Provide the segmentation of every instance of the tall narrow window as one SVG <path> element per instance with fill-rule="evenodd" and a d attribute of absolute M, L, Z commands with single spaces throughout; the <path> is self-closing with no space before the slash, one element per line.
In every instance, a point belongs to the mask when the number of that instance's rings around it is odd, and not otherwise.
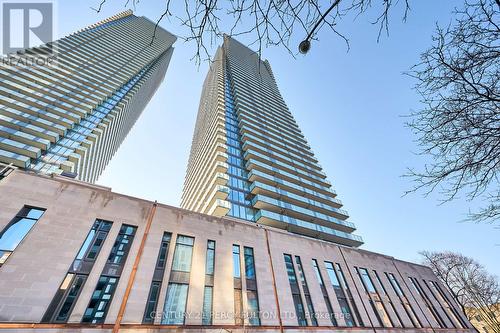
<path fill-rule="evenodd" d="M 164 269 L 165 267 L 168 253 L 168 249 L 170 245 L 171 235 L 170 233 L 164 233 L 160 247 L 160 248 L 156 265 L 156 268 L 160 269 Z"/>
<path fill-rule="evenodd" d="M 90 231 L 87 235 L 68 272 L 55 295 L 42 319 L 42 322 L 49 322 L 64 323 L 68 320 L 74 305 L 87 278 L 90 273 L 92 268 L 113 223 L 111 222 L 98 219 L 94 223 Z"/>
<path fill-rule="evenodd" d="M 37 221 L 38 221 L 45 211 L 45 209 L 28 206 L 24 206 L 19 212 L 0 233 L 0 268 L 28 233 Z"/>
<path fill-rule="evenodd" d="M 354 312 L 354 317 L 357 321 L 359 324 L 359 326 L 363 327 L 364 325 L 362 321 L 361 317 L 356 304 L 353 298 L 352 293 L 346 280 L 342 269 L 340 265 L 341 264 L 336 263 L 335 265 L 335 269 L 337 273 L 338 278 L 342 287 L 346 292 L 349 301 L 351 305 Z"/>
<path fill-rule="evenodd" d="M 338 325 L 333 308 L 330 301 L 328 293 L 325 286 L 324 281 L 317 262 L 316 259 L 312 259 L 313 267 L 316 276 L 322 292 L 329 316 L 333 326 L 338 326 Z"/>
<path fill-rule="evenodd" d="M 144 314 L 143 321 L 144 324 L 153 324 L 155 319 L 158 300 L 159 295 L 161 287 L 161 282 L 156 281 L 152 281 L 150 288 L 146 305 L 146 309 Z"/>
<path fill-rule="evenodd" d="M 206 265 L 206 270 L 205 274 L 208 275 L 214 275 L 215 255 L 215 241 L 211 240 L 208 240 L 207 245 Z"/>
<path fill-rule="evenodd" d="M 451 316 L 454 320 L 458 328 L 467 328 L 467 326 L 464 322 L 460 315 L 452 304 L 451 304 L 441 288 L 440 287 L 437 282 L 433 281 L 429 281 L 429 283 L 433 290 L 435 294 L 441 301 L 441 302 L 446 308 Z"/>
<path fill-rule="evenodd" d="M 418 328 L 423 327 L 413 308 L 404 294 L 397 280 L 393 274 L 391 273 L 385 273 L 387 278 L 389 281 L 394 291 L 398 296 L 400 299 L 402 305 L 407 315 L 411 321 L 414 327 Z"/>
<path fill-rule="evenodd" d="M 376 316 L 379 325 L 383 324 L 384 327 L 394 327 L 394 326 L 376 289 L 368 272 L 366 268 L 356 268 L 359 277 L 368 297 L 373 311 Z"/>
<path fill-rule="evenodd" d="M 404 328 L 405 327 L 403 322 L 401 319 L 400 315 L 396 309 L 393 302 L 389 296 L 385 287 L 380 279 L 378 273 L 374 270 L 373 269 L 373 273 L 375 277 L 375 281 L 377 282 L 377 288 L 379 295 L 382 295 L 386 297 L 387 301 L 388 302 L 397 318 L 399 326 Z"/>
<path fill-rule="evenodd" d="M 318 323 L 316 317 L 316 313 L 313 305 L 306 278 L 304 272 L 300 257 L 295 255 L 295 259 L 299 274 L 300 283 L 301 283 L 309 314 L 311 322 L 313 326 L 318 326 Z"/>
<path fill-rule="evenodd" d="M 123 266 L 123 264 L 127 257 L 129 249 L 130 249 L 131 243 L 135 235 L 136 227 L 132 226 L 126 225 L 122 226 L 119 234 L 111 250 L 110 254 L 108 258 L 108 264 L 111 264 Z"/>
<path fill-rule="evenodd" d="M 241 272 L 240 245 L 233 245 L 232 251 L 233 261 L 233 267 L 234 301 L 234 316 L 236 325 L 243 325 L 243 308 L 242 291 Z"/>
<path fill-rule="evenodd" d="M 119 233 L 112 248 L 97 285 L 92 295 L 88 306 L 84 313 L 82 320 L 83 323 L 104 323 L 114 292 L 124 266 L 136 232 L 137 227 L 128 225 L 122 225 Z"/>
<path fill-rule="evenodd" d="M 205 286 L 204 289 L 203 307 L 202 320 L 202 325 L 212 325 L 213 309 L 213 286 Z"/>
<path fill-rule="evenodd" d="M 241 278 L 241 272 L 240 253 L 240 247 L 237 245 L 233 245 L 233 253 L 232 251 L 233 259 L 233 277 L 236 278 Z"/>
<path fill-rule="evenodd" d="M 376 290 L 374 285 L 369 275 L 368 271 L 364 268 L 358 268 L 358 273 L 360 277 L 360 279 L 365 288 L 368 293 L 376 293 Z"/>
<path fill-rule="evenodd" d="M 440 328 L 446 328 L 446 326 L 443 320 L 432 302 L 425 291 L 424 291 L 419 283 L 415 278 L 409 277 L 409 280 L 415 290 L 420 296 L 424 301 L 429 312 L 433 317 L 438 324 Z"/>
<path fill-rule="evenodd" d="M 253 248 L 248 247 L 244 247 L 244 251 L 245 269 L 245 277 L 248 279 L 254 279 L 254 281 L 256 276 L 255 272 L 255 268 L 254 259 Z"/>
<path fill-rule="evenodd" d="M 453 315 L 453 314 L 449 309 L 444 301 L 439 294 L 436 289 L 432 288 L 425 280 L 422 280 L 424 285 L 426 286 L 429 293 L 435 301 L 441 308 L 442 312 L 446 315 L 447 318 L 454 328 L 460 327 L 460 324 L 456 322 L 456 318 L 452 319 Z"/>
<path fill-rule="evenodd" d="M 214 274 L 215 260 L 215 241 L 212 240 L 208 240 L 207 245 L 206 261 L 205 270 L 205 282 L 202 315 L 202 325 L 212 325 L 213 309 L 213 284 L 214 280 L 213 278 Z"/>
<path fill-rule="evenodd" d="M 172 271 L 186 272 L 190 272 L 191 268 L 192 255 L 194 240 L 192 237 L 183 236 L 178 234 L 176 245 L 172 267 Z"/>
<path fill-rule="evenodd" d="M 162 324 L 173 325 L 183 325 L 185 320 L 185 315 L 188 292 L 190 271 L 191 269 L 192 257 L 194 242 L 194 238 L 182 235 L 178 235 L 177 237 L 170 277 L 170 282 L 167 289 L 167 293 L 164 307 Z"/>
<path fill-rule="evenodd" d="M 307 326 L 307 321 L 303 304 L 301 297 L 294 266 L 293 263 L 292 256 L 284 253 L 285 264 L 290 285 L 296 314 L 299 326 Z"/>
<path fill-rule="evenodd" d="M 51 321 L 56 322 L 67 322 L 67 321 L 78 296 L 87 278 L 87 275 L 76 275 L 72 273 L 68 273 L 62 283 L 56 295 L 59 302 L 50 306 L 48 311 L 47 311 L 46 315 L 51 317 L 44 317 L 42 322 L 47 322 Z M 58 307 L 55 317 L 52 308 L 56 306 Z M 65 301 L 61 301 L 62 298 Z M 61 297 L 59 298 L 59 294 Z"/>
<path fill-rule="evenodd" d="M 167 290 L 166 300 L 164 310 L 164 316 L 163 324 L 172 325 L 183 325 L 185 318 L 185 313 L 188 291 L 188 284 L 170 283 Z"/>
<path fill-rule="evenodd" d="M 249 247 L 244 247 L 245 274 L 246 280 L 246 291 L 248 310 L 248 316 L 249 324 L 253 326 L 260 326 L 259 307 L 259 303 L 258 299 L 255 266 L 254 253 L 253 248 Z"/>
<path fill-rule="evenodd" d="M 171 233 L 165 232 L 162 237 L 158 255 L 152 280 L 145 311 L 143 319 L 143 323 L 148 324 L 154 323 L 155 316 L 158 303 L 159 294 L 161 287 L 167 259 L 168 257 L 168 250 L 170 245 L 171 237 Z"/>
<path fill-rule="evenodd" d="M 340 283 L 337 274 L 333 265 L 331 262 L 325 262 L 325 266 L 332 286 L 334 290 L 347 326 L 351 327 L 356 325 L 355 324 L 354 318 L 345 292 L 343 287 Z"/>
<path fill-rule="evenodd" d="M 106 315 L 118 281 L 118 279 L 114 277 L 105 276 L 101 276 L 95 289 L 94 293 L 92 295 L 91 300 L 85 312 L 83 317 L 82 322 L 97 323 L 103 323 Z"/>

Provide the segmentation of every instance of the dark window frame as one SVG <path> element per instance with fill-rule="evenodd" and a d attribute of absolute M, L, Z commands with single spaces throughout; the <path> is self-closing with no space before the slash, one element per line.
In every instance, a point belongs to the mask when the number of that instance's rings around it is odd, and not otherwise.
<path fill-rule="evenodd" d="M 6 263 L 8 259 L 21 244 L 37 223 L 43 216 L 46 212 L 46 208 L 37 207 L 29 205 L 24 205 L 21 209 L 5 226 L 0 233 L 0 243 L 2 238 L 5 234 L 11 227 L 15 225 L 23 219 L 27 219 L 34 222 L 29 228 L 22 236 L 17 243 L 11 250 L 7 249 L 0 249 L 0 268 Z M 37 218 L 29 217 L 31 210 L 41 211 L 41 213 Z"/>
<path fill-rule="evenodd" d="M 113 225 L 112 221 L 96 218 L 92 227 L 85 238 L 59 288 L 54 296 L 41 321 L 43 322 L 66 323 L 69 318 L 81 292 L 84 287 L 89 275 L 90 274 L 97 259 Z M 68 315 L 64 318 L 60 319 L 61 313 L 70 295 L 71 289 L 78 278 L 83 279 L 77 294 L 73 297 L 73 301 L 68 310 Z M 97 250 L 94 258 L 87 258 L 88 254 L 95 246 L 97 238 L 100 233 L 105 233 L 104 237 Z M 74 276 L 63 293 L 60 288 L 65 284 L 66 279 L 70 274 Z M 90 263 L 84 266 L 83 263 Z M 81 259 L 78 257 L 82 253 Z"/>
<path fill-rule="evenodd" d="M 122 271 L 126 264 L 138 227 L 133 225 L 125 224 L 121 224 L 118 235 L 117 235 L 100 276 L 91 298 L 86 308 L 82 317 L 81 323 L 91 323 L 100 324 L 105 322 L 108 311 L 111 304 L 117 287 L 120 280 Z M 106 284 L 111 285 L 112 290 L 109 294 L 103 311 L 90 308 L 96 299 L 93 297 L 101 283 L 102 279 L 106 280 Z M 102 317 L 96 317 L 97 312 L 103 312 Z M 93 309 L 92 314 L 86 315 L 86 313 L 91 309 Z M 113 259 L 118 257 L 122 258 L 117 262 Z M 103 302 L 103 298 L 98 298 L 99 302 Z M 125 238 L 128 242 L 122 242 Z M 111 279 L 115 282 L 110 283 Z M 123 247 L 119 246 L 123 244 L 125 245 Z"/>
<path fill-rule="evenodd" d="M 305 275 L 304 269 L 300 256 L 296 255 L 295 256 L 295 262 L 297 266 L 300 281 L 304 295 L 306 305 L 308 309 L 309 315 L 309 317 L 311 321 L 312 326 L 318 326 L 318 323 L 316 317 L 317 316 L 313 302 L 310 294 L 306 276 Z"/>
<path fill-rule="evenodd" d="M 244 269 L 245 277 L 247 281 L 245 296 L 247 300 L 247 307 L 249 303 L 249 293 L 255 295 L 256 309 L 252 309 L 252 313 L 248 312 L 248 318 L 250 326 L 261 326 L 260 311 L 260 303 L 258 295 L 257 280 L 257 275 L 255 263 L 255 253 L 253 247 L 244 246 L 243 249 Z M 252 283 L 256 286 L 249 289 L 249 283 Z M 249 276 L 249 272 L 251 273 Z"/>
<path fill-rule="evenodd" d="M 387 310 L 387 309 L 373 280 L 369 273 L 368 269 L 361 267 L 354 267 L 368 297 L 373 311 L 381 327 L 395 328 L 394 323 Z M 388 319 L 387 323 L 384 318 Z"/>
<path fill-rule="evenodd" d="M 304 327 L 309 325 L 307 319 L 304 305 L 304 301 L 301 294 L 294 264 L 293 255 L 285 253 L 283 255 L 286 270 L 291 292 L 297 319 L 298 325 Z M 293 292 L 295 288 L 298 291 Z"/>
<path fill-rule="evenodd" d="M 183 272 L 189 274 L 191 273 L 193 262 L 192 263 L 194 248 L 195 237 L 181 234 L 177 234 L 176 239 L 173 257 L 172 262 L 171 272 Z M 185 247 L 191 247 L 191 253 L 189 266 L 186 270 L 182 270 L 174 269 L 174 265 L 176 265 L 176 256 L 179 250 L 178 249 L 180 246 Z M 181 236 L 182 237 L 188 238 L 192 240 L 192 244 L 187 244 L 183 242 L 180 241 Z"/>
<path fill-rule="evenodd" d="M 416 313 L 412 306 L 409 302 L 404 292 L 396 278 L 393 273 L 388 272 L 384 272 L 384 273 L 392 288 L 395 293 L 399 298 L 402 306 L 406 313 L 410 321 L 415 328 L 420 328 L 424 327 L 420 319 Z"/>
<path fill-rule="evenodd" d="M 213 319 L 213 294 L 214 290 L 213 285 L 213 281 L 215 273 L 216 244 L 215 240 L 208 239 L 207 242 L 205 264 L 205 284 L 203 292 L 202 315 L 202 325 L 212 325 Z M 206 308 L 207 294 L 208 288 L 210 291 L 210 309 Z"/>
<path fill-rule="evenodd" d="M 202 325 L 212 325 L 213 309 L 213 286 L 209 286 L 205 285 L 204 288 L 203 294 L 202 313 Z M 207 289 L 210 288 L 211 290 L 210 309 L 206 309 L 205 306 L 206 302 L 205 302 L 207 295 Z M 210 311 L 205 311 L 205 310 L 209 310 Z"/>
<path fill-rule="evenodd" d="M 330 322 L 331 320 L 333 326 L 337 327 L 338 325 L 337 319 L 335 318 L 335 314 L 333 308 L 331 304 L 330 298 L 324 282 L 323 276 L 321 273 L 319 265 L 316 259 L 313 258 L 312 261 L 313 268 L 315 272 L 316 278 L 320 286 L 327 309 L 328 312 L 329 310 Z"/>
<path fill-rule="evenodd" d="M 81 321 L 83 323 L 101 324 L 104 323 L 118 285 L 119 281 L 119 277 L 105 275 L 101 275 L 95 288 L 88 305 L 85 310 Z M 99 285 L 102 285 L 101 291 L 98 298 L 94 298 L 94 294 L 95 294 Z M 104 301 L 105 305 L 103 309 L 98 308 L 99 304 Z M 95 317 L 98 312 L 103 312 L 103 315 L 99 317 Z M 85 313 L 90 309 L 92 309 L 92 313 L 90 315 Z M 106 292 L 107 286 L 110 286 L 111 292 Z M 109 295 L 109 298 L 104 298 L 103 295 Z M 90 308 L 91 303 L 96 305 L 92 308 Z M 113 279 L 114 282 L 110 283 Z"/>
<path fill-rule="evenodd" d="M 163 275 L 165 270 L 172 241 L 172 233 L 168 232 L 164 232 L 162 236 L 155 266 L 152 280 L 149 291 L 142 322 L 144 324 L 154 324 L 155 318 L 150 315 L 154 312 L 156 312 L 159 300 L 161 289 L 163 282 Z M 157 288 L 156 295 L 154 292 L 155 288 Z M 157 275 L 161 275 L 161 277 L 157 277 Z"/>
<path fill-rule="evenodd" d="M 426 305 L 429 312 L 437 323 L 439 327 L 440 328 L 444 328 L 444 329 L 448 328 L 446 324 L 437 310 L 429 297 L 425 291 L 422 287 L 417 279 L 412 277 L 408 277 L 408 278 L 412 284 L 412 285 L 419 295 L 424 301 Z"/>

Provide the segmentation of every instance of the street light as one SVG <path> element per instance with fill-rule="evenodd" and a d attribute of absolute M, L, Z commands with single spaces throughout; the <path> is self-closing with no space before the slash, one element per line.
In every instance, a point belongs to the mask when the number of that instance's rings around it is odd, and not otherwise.
<path fill-rule="evenodd" d="M 299 52 L 303 54 L 306 54 L 309 50 L 311 46 L 311 42 L 310 41 L 306 39 L 307 40 L 303 40 L 299 45 Z"/>
<path fill-rule="evenodd" d="M 309 51 L 311 47 L 311 43 L 310 41 L 315 31 L 319 26 L 321 23 L 333 8 L 337 6 L 339 4 L 340 0 L 336 0 L 330 7 L 321 17 L 307 36 L 306 39 L 299 43 L 299 52 L 303 54 L 305 54 Z"/>

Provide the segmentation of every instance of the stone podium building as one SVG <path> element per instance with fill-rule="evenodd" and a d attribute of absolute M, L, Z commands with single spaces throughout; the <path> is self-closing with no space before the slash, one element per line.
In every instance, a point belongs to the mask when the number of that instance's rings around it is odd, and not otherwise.
<path fill-rule="evenodd" d="M 110 189 L 60 176 L 44 176 L 17 170 L 0 179 L 0 249 L 3 253 L 0 270 L 0 330 L 31 332 L 134 332 L 142 330 L 149 332 L 321 332 L 475 332 L 445 287 L 441 285 L 429 268 L 371 252 L 291 233 L 277 228 L 230 217 L 216 217 L 113 193 Z M 8 249 L 1 249 L 7 244 L 12 246 Z"/>

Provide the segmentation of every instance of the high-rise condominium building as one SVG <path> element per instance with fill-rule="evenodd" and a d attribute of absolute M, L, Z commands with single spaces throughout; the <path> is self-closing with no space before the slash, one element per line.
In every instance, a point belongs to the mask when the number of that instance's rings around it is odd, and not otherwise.
<path fill-rule="evenodd" d="M 296 233 L 355 247 L 363 243 L 361 237 L 352 233 L 356 226 L 347 220 L 348 216 L 326 176 L 278 90 L 269 62 L 260 60 L 259 55 L 232 38 L 225 37 L 223 46 L 218 49 L 215 59 L 204 82 L 181 203 L 182 208 L 217 216 L 231 216 L 287 230 Z"/>
<path fill-rule="evenodd" d="M 177 38 L 158 26 L 154 34 L 156 24 L 143 17 L 137 17 L 129 10 L 54 42 L 34 48 L 27 49 L 14 57 L 46 54 L 55 46 L 57 62 L 54 66 L 14 66 L 0 65 L 0 162 L 45 173 L 70 174 L 88 182 L 96 181 L 158 87 L 163 79 L 173 51 L 172 45 Z"/>

